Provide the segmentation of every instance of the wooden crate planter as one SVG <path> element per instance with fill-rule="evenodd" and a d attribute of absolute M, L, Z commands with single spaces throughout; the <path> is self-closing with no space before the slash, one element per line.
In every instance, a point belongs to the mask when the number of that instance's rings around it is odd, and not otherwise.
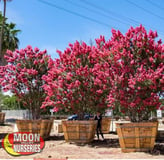
<path fill-rule="evenodd" d="M 48 138 L 50 134 L 52 128 L 53 122 L 52 120 L 41 120 L 40 134 L 43 138 Z"/>
<path fill-rule="evenodd" d="M 102 120 L 102 132 L 106 134 L 107 133 L 109 133 L 110 129 L 111 119 L 108 117 L 103 117 Z"/>
<path fill-rule="evenodd" d="M 5 120 L 5 113 L 4 112 L 0 112 L 0 124 L 4 124 Z"/>
<path fill-rule="evenodd" d="M 141 123 L 116 123 L 117 134 L 118 134 L 120 146 L 122 150 L 122 152 L 129 152 L 144 151 L 148 151 L 153 149 L 157 133 L 158 126 L 158 122 L 145 122 Z"/>
<path fill-rule="evenodd" d="M 65 140 L 67 142 L 85 143 L 89 143 L 89 142 L 93 141 L 94 137 L 95 137 L 95 133 L 97 124 L 97 121 L 62 121 L 62 126 L 64 134 Z"/>
<path fill-rule="evenodd" d="M 17 128 L 18 128 L 18 132 L 25 132 L 40 133 L 40 136 L 45 139 L 46 138 L 48 138 L 50 134 L 53 123 L 53 120 L 16 120 Z"/>

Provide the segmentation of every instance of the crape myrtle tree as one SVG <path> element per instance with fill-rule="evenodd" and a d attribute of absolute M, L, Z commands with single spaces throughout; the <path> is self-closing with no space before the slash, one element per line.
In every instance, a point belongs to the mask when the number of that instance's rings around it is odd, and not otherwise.
<path fill-rule="evenodd" d="M 47 106 L 54 106 L 54 110 L 57 111 L 65 109 L 70 113 L 76 113 L 79 120 L 83 120 L 85 113 L 94 113 L 98 111 L 104 112 L 107 107 L 106 98 L 107 94 L 108 94 L 111 87 L 110 77 L 112 73 L 110 71 L 110 63 L 107 61 L 109 53 L 109 49 L 107 50 L 105 49 L 104 44 L 105 40 L 103 36 L 96 40 L 96 46 L 90 46 L 83 42 L 81 43 L 77 41 L 73 44 L 69 44 L 69 47 L 63 52 L 57 51 L 60 57 L 59 59 L 54 60 L 54 63 L 51 68 L 47 75 L 43 76 L 43 80 L 46 81 L 44 88 L 47 95 L 46 99 L 42 106 L 43 109 Z"/>
<path fill-rule="evenodd" d="M 49 55 L 48 57 L 46 50 L 42 51 L 41 51 L 37 48 L 33 48 L 30 46 L 28 46 L 24 49 L 16 50 L 13 52 L 9 50 L 8 50 L 6 56 L 5 54 L 5 58 L 8 63 L 6 66 L 1 66 L 0 69 L 0 81 L 3 91 L 7 91 L 9 90 L 23 103 L 24 107 L 28 108 L 30 110 L 32 115 L 32 119 L 39 119 L 40 117 L 40 113 L 41 109 L 40 108 L 45 97 L 44 91 L 42 87 L 43 86 L 45 82 L 42 78 L 42 76 L 47 74 L 49 69 L 48 68 L 48 61 L 52 61 L 50 57 Z"/>
<path fill-rule="evenodd" d="M 114 109 L 116 103 L 121 106 L 120 111 L 127 114 L 132 122 L 138 122 L 148 120 L 150 116 L 151 111 L 155 111 L 158 109 L 164 109 L 160 101 L 160 97 L 163 97 L 164 91 L 164 45 L 161 40 L 156 40 L 157 36 L 157 32 L 153 32 L 151 29 L 148 33 L 146 30 L 141 24 L 140 26 L 135 28 L 131 27 L 124 36 L 120 31 L 112 30 L 112 35 L 111 39 L 107 44 L 111 46 L 110 51 L 110 57 L 112 60 L 112 65 L 111 67 L 114 74 L 113 83 L 112 82 L 113 87 L 109 94 L 108 99 L 108 105 Z"/>

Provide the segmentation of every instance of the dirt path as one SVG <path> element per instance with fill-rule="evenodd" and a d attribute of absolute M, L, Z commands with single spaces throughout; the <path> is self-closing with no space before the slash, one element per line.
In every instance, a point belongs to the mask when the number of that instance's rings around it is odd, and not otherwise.
<path fill-rule="evenodd" d="M 66 159 L 64 158 L 71 159 L 164 159 L 164 141 L 159 144 L 157 143 L 155 147 L 156 148 L 154 152 L 150 153 L 139 152 L 131 153 L 122 153 L 119 145 L 118 138 L 116 134 L 105 134 L 105 141 L 97 141 L 95 137 L 95 139 L 92 143 L 84 145 L 80 145 L 68 143 L 65 142 L 64 139 L 63 135 L 61 134 L 56 135 L 52 133 L 50 138 L 45 142 L 45 146 L 42 152 L 40 153 L 35 154 L 27 156 L 24 156 L 14 157 L 8 154 L 2 147 L 1 142 L 6 133 L 12 133 L 14 129 L 14 125 L 8 124 L 9 125 L 0 126 L 0 160 L 5 158 L 12 159 L 20 159 L 41 158 L 49 158 Z"/>

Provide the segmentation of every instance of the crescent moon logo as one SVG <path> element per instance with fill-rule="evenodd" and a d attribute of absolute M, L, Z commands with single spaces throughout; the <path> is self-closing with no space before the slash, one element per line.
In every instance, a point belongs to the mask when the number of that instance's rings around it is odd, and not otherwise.
<path fill-rule="evenodd" d="M 28 132 L 14 132 L 16 133 L 11 133 L 6 135 L 2 141 L 2 145 L 6 152 L 11 155 L 13 156 L 30 155 L 32 154 L 41 152 L 43 150 L 45 143 L 43 139 L 40 135 L 40 134 Z"/>
<path fill-rule="evenodd" d="M 14 151 L 13 148 L 13 143 L 12 145 L 9 141 L 9 134 L 5 136 L 3 143 L 4 148 L 7 152 L 8 153 L 14 156 L 19 156 L 20 154 Z"/>

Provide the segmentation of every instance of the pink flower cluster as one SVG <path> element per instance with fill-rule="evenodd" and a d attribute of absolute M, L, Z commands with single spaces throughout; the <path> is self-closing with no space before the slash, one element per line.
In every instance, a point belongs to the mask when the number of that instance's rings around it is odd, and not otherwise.
<path fill-rule="evenodd" d="M 43 86 L 48 96 L 42 106 L 42 109 L 48 105 L 52 105 L 61 109 L 64 107 L 67 110 L 73 113 L 87 112 L 99 110 L 104 110 L 107 106 L 106 101 L 106 97 L 109 92 L 110 80 L 111 79 L 106 77 L 110 74 L 110 70 L 109 63 L 105 61 L 107 55 L 103 50 L 96 47 L 92 47 L 83 42 L 79 43 L 77 40 L 74 44 L 70 44 L 68 48 L 63 52 L 57 51 L 61 58 L 54 60 L 54 66 L 50 70 L 47 76 L 42 77 L 47 83 Z M 102 42 L 103 37 L 100 37 L 100 40 L 98 40 L 97 45 L 101 45 L 98 43 Z"/>
<path fill-rule="evenodd" d="M 35 112 L 35 113 L 32 113 L 33 115 L 33 119 L 39 118 L 40 109 L 41 105 L 44 100 L 44 91 L 42 87 L 43 83 L 45 82 L 41 79 L 43 75 L 47 74 L 48 68 L 48 62 L 51 62 L 51 58 L 46 54 L 46 49 L 45 51 L 41 51 L 37 48 L 32 49 L 32 47 L 31 46 L 27 46 L 27 48 L 19 50 L 15 50 L 14 52 L 8 50 L 5 56 L 6 61 L 7 59 L 8 65 L 4 66 L 0 66 L 0 81 L 3 91 L 7 91 L 9 90 L 13 92 L 18 98 L 19 100 L 23 102 L 24 106 Z M 38 115 L 34 115 L 37 112 L 38 112 Z"/>
<path fill-rule="evenodd" d="M 157 32 L 150 31 L 149 34 L 141 24 L 140 26 L 135 28 L 131 27 L 124 36 L 120 31 L 112 30 L 112 37 L 107 42 L 103 36 L 96 40 L 96 46 L 90 46 L 83 42 L 82 43 L 76 42 L 70 45 L 64 52 L 58 51 L 60 58 L 55 60 L 53 65 L 50 70 L 48 75 L 43 77 L 46 82 L 44 88 L 48 96 L 42 106 L 43 109 L 48 105 L 52 105 L 58 109 L 63 108 L 72 112 L 86 112 L 100 110 L 106 110 L 107 106 L 114 109 L 119 107 L 119 110 L 129 116 L 132 121 L 141 121 L 149 118 L 149 114 L 157 109 L 162 108 L 159 99 L 164 93 L 164 46 L 161 40 L 156 41 L 157 36 Z"/>
<path fill-rule="evenodd" d="M 161 108 L 159 101 L 159 97 L 163 97 L 164 91 L 164 46 L 161 40 L 157 41 L 154 39 L 157 38 L 157 32 L 150 31 L 148 34 L 144 28 L 141 24 L 139 27 L 133 28 L 131 27 L 125 35 L 125 36 L 118 31 L 112 30 L 113 35 L 110 42 L 112 44 L 111 51 L 110 49 L 113 59 L 113 65 L 112 63 L 113 72 L 115 75 L 113 80 L 115 83 L 115 87 L 111 91 L 108 97 L 108 102 L 109 102 L 108 106 L 116 107 L 115 104 L 119 102 L 120 106 L 120 110 L 125 113 L 130 117 L 132 121 L 141 121 L 148 118 L 148 116 L 151 112 Z"/>
<path fill-rule="evenodd" d="M 53 60 L 48 56 L 46 55 L 46 51 L 39 51 L 38 47 L 33 50 L 29 45 L 26 49 L 18 50 L 14 52 L 8 51 L 6 57 L 8 65 L 0 67 L 0 82 L 4 91 L 11 90 L 24 102 L 24 104 L 32 108 L 41 103 L 43 109 L 47 106 L 53 106 L 55 111 L 63 110 L 78 114 L 86 112 L 87 113 L 99 111 L 103 111 L 109 107 L 113 109 L 116 109 L 129 116 L 132 121 L 138 121 L 147 120 L 151 111 L 156 111 L 156 109 L 164 109 L 159 100 L 162 97 L 164 97 L 164 46 L 161 40 L 156 40 L 157 36 L 157 32 L 149 31 L 148 33 L 145 28 L 141 25 L 135 28 L 131 27 L 124 36 L 120 31 L 112 30 L 112 36 L 107 42 L 103 36 L 96 40 L 96 45 L 94 46 L 87 45 L 86 43 L 77 41 L 73 44 L 69 44 L 69 46 L 64 52 L 58 51 L 60 58 Z M 47 95 L 44 101 L 44 92 Z"/>

